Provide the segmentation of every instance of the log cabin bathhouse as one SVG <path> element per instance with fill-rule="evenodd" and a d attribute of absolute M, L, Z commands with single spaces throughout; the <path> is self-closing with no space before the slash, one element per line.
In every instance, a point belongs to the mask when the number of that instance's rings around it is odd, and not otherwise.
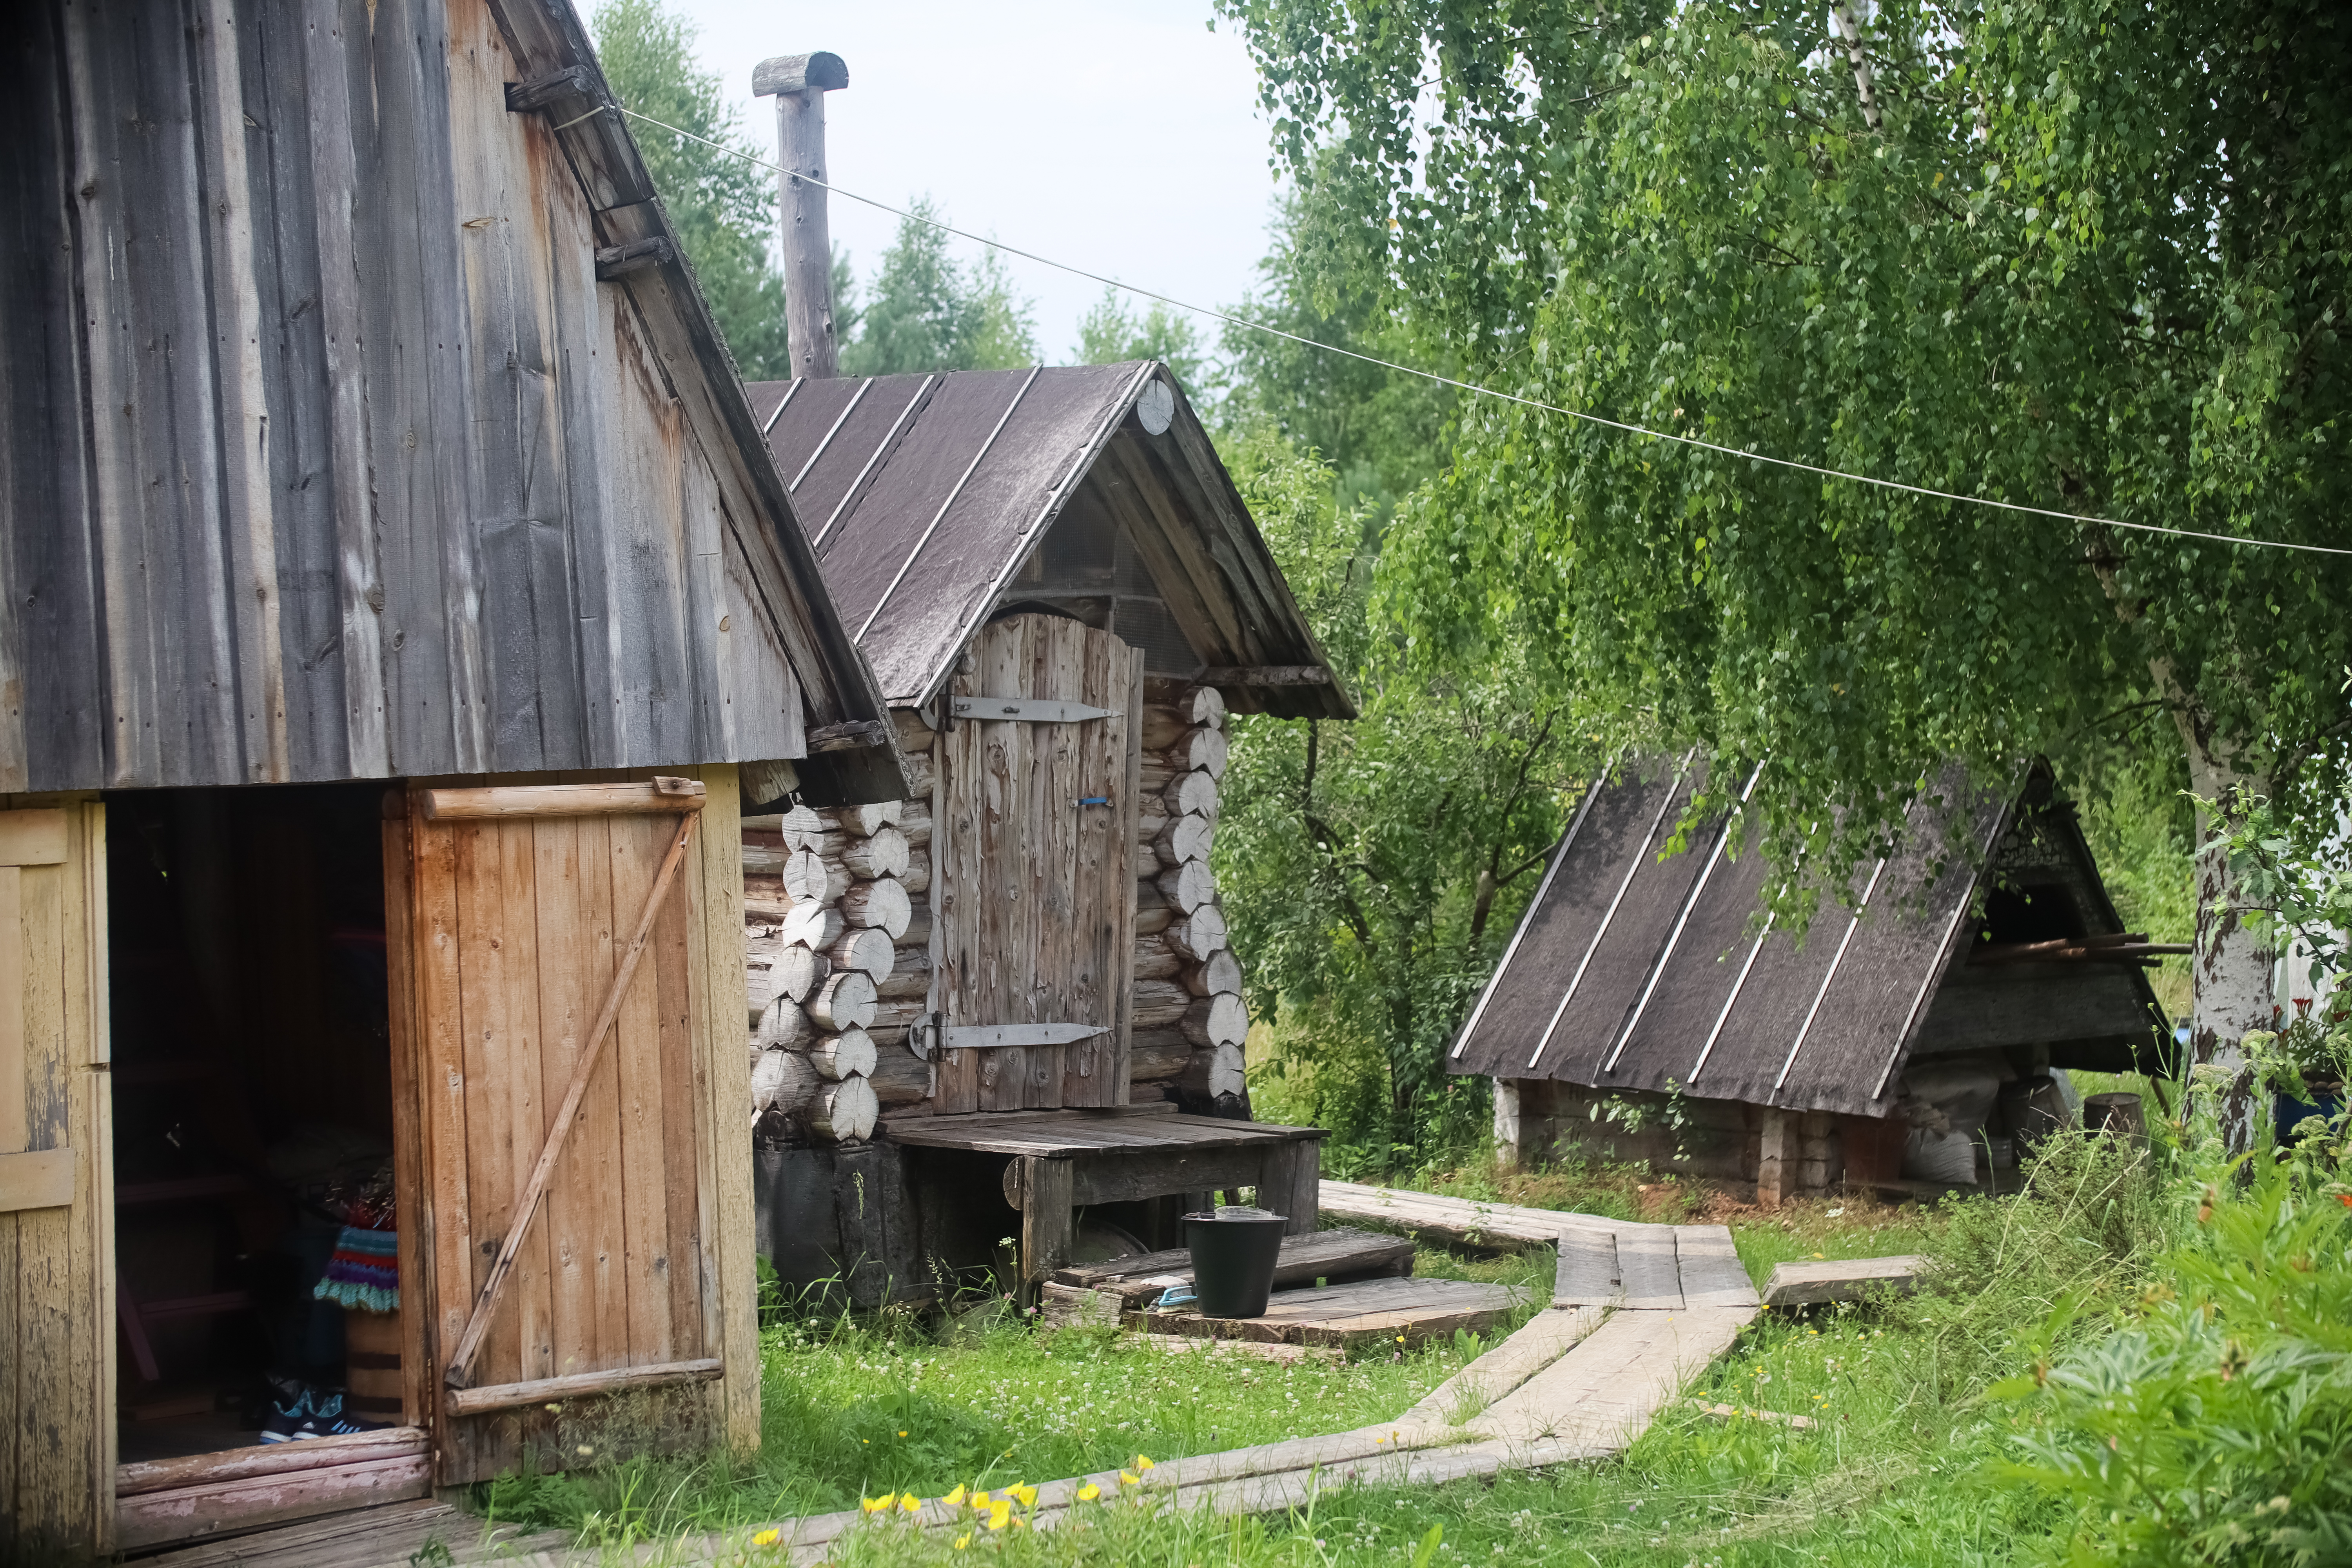
<path fill-rule="evenodd" d="M 2124 931 L 2074 816 L 2039 760 L 2014 790 L 1945 791 L 1955 834 L 1923 808 L 1888 858 L 1859 869 L 1843 904 L 1825 899 L 1801 946 L 1764 915 L 1770 864 L 1759 851 L 1738 855 L 1737 805 L 1714 813 L 1675 855 L 1660 854 L 1704 781 L 1704 769 L 1651 757 L 1594 782 L 1585 794 L 1503 959 L 1452 1047 L 1448 1070 L 1494 1079 L 1498 1152 L 1515 1162 L 1589 1151 L 1756 1186 L 1762 1203 L 1851 1183 L 1989 1182 L 2025 1140 L 2063 1115 L 2064 1069 L 2162 1072 L 2170 1036 L 2143 967 L 2171 949 Z"/>
<path fill-rule="evenodd" d="M 1249 1021 L 1209 861 L 1227 753 L 1227 710 L 1348 719 L 1354 712 L 1206 434 L 1168 369 L 1158 363 L 839 379 L 832 316 L 823 100 L 850 79 L 841 58 L 821 52 L 761 61 L 751 85 L 776 100 L 788 346 L 797 377 L 748 389 L 826 579 L 891 705 L 912 785 L 898 802 L 824 812 L 792 799 L 761 802 L 744 816 L 748 990 L 761 1247 L 789 1288 L 843 1287 L 859 1303 L 947 1295 L 982 1273 L 1034 1293 L 1064 1265 L 1175 1245 L 1182 1212 L 1245 1187 L 1302 1233 L 1316 1229 L 1320 1131 L 1251 1123 L 1242 1052 Z M 1021 1215 L 1014 1248 L 1000 1252 L 1009 1205 Z"/>
<path fill-rule="evenodd" d="M 56 1562 L 397 1499 L 614 1444 L 616 1398 L 643 1441 L 756 1445 L 758 1423 L 738 778 L 828 806 L 909 796 L 887 702 L 825 591 L 803 526 L 572 9 L 562 0 L 373 0 L 333 6 L 37 0 L 0 20 L 7 377 L 0 387 L 0 1554 Z M 261 1447 L 266 1372 L 310 1382 L 297 1404 L 370 1424 L 358 1434 Z M 352 1246 L 364 1305 L 318 1300 Z"/>
<path fill-rule="evenodd" d="M 843 1278 L 860 1301 L 934 1293 L 945 1273 L 1015 1266 L 1029 1287 L 1078 1254 L 1177 1245 L 1174 1217 L 1210 1192 L 1247 1186 L 1312 1230 L 1318 1131 L 1251 1124 L 1241 1053 L 1249 1021 L 1209 861 L 1227 753 L 1227 710 L 1343 718 L 1354 713 L 1205 433 L 1165 365 L 1141 362 L 1104 366 L 756 384 L 749 390 L 841 612 L 872 658 L 916 786 L 901 803 L 827 810 L 746 808 L 744 852 L 761 1246 L 791 1285 Z M 1023 1214 L 1019 1259 L 995 1258 L 1010 1203 Z"/>

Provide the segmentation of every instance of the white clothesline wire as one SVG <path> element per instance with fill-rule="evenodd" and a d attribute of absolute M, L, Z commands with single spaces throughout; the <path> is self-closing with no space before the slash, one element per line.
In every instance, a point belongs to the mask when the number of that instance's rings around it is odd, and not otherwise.
<path fill-rule="evenodd" d="M 1941 489 L 1742 449 L 1700 437 L 1652 428 L 1489 387 L 1319 341 L 1213 308 L 1199 305 L 1013 246 L 806 175 L 790 175 L 817 188 L 993 249 L 1203 317 L 1451 387 L 1474 395 L 1513 404 L 1629 434 L 1675 443 L 1753 462 L 1907 494 L 2043 518 L 2238 546 L 2277 549 L 2327 555 L 2352 555 L 2352 548 L 2244 537 L 2075 513 Z M 615 103 L 622 113 L 785 177 L 789 174 L 775 163 Z"/>

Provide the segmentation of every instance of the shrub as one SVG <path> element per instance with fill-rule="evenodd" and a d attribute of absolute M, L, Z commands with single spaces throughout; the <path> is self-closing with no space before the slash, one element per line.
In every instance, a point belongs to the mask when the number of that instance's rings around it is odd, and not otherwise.
<path fill-rule="evenodd" d="M 2024 1460 L 2008 1471 L 2084 1505 L 2075 1534 L 2064 1548 L 2071 1562 L 2142 1565 L 2227 1563 L 2257 1568 L 2352 1561 L 2352 1195 L 2336 1178 L 2337 1149 L 2315 1141 L 2283 1159 L 2268 1144 L 2225 1166 L 2216 1158 L 2188 1185 L 2195 1217 L 2153 1284 L 2111 1333 L 2037 1361 L 2033 1371 L 1995 1389 L 2018 1403 Z M 2045 1319 L 2045 1346 L 2080 1318 L 2081 1301 L 2065 1300 Z"/>

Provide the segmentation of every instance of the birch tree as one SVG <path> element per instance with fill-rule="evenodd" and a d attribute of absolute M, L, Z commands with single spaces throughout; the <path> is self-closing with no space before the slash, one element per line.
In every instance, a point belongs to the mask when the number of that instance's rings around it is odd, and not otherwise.
<path fill-rule="evenodd" d="M 1531 6 L 1505 0 L 1223 0 L 1256 54 L 1279 156 L 1325 208 L 1354 214 L 1360 236 L 1347 283 L 1407 300 L 1426 341 L 1502 390 L 1734 447 L 2107 522 L 2004 512 L 1756 464 L 1514 405 L 1466 400 L 1454 468 L 1391 532 L 1384 611 L 1433 657 L 1501 646 L 1543 650 L 1542 681 L 1732 757 L 1765 757 L 1770 849 L 1829 886 L 1885 838 L 1945 755 L 1991 779 L 2086 731 L 2163 712 L 2187 780 L 2204 799 L 2328 811 L 2347 795 L 2343 671 L 2352 654 L 2352 560 L 2137 531 L 2133 523 L 2300 544 L 2348 545 L 2344 315 L 2352 272 L 2352 28 L 2335 6 L 2037 0 L 1995 5 Z M 2212 822 L 2200 854 L 2194 1048 L 2210 1060 L 2272 1016 L 2269 959 L 2234 898 Z"/>

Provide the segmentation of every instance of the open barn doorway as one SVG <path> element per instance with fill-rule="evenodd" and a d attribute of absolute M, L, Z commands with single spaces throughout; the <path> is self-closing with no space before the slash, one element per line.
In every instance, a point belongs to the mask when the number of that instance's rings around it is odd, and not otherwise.
<path fill-rule="evenodd" d="M 394 1228 L 410 1220 L 394 1201 L 394 1137 L 380 784 L 124 791 L 107 797 L 108 928 L 113 1093 L 114 1294 L 121 1492 L 131 1506 L 147 1480 L 184 1483 L 200 1456 L 275 1447 L 290 1460 L 314 1438 L 396 1429 L 403 1420 Z"/>

